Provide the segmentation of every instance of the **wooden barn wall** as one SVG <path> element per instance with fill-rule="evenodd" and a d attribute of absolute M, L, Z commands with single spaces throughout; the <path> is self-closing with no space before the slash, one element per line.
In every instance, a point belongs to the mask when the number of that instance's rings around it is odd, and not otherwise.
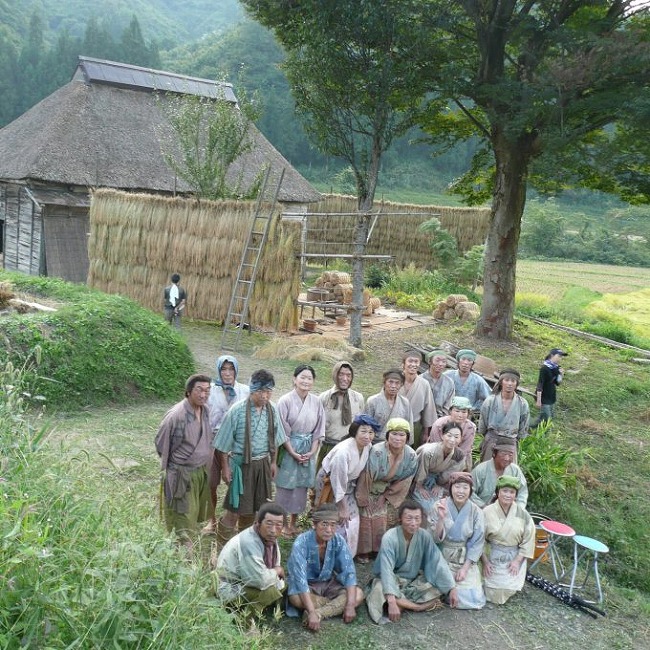
<path fill-rule="evenodd" d="M 42 244 L 42 227 L 41 210 L 31 199 L 23 186 L 10 183 L 1 184 L 2 191 L 1 202 L 2 218 L 4 222 L 4 255 L 3 264 L 5 269 L 37 276 L 43 272 L 41 242 Z"/>
<path fill-rule="evenodd" d="M 386 216 L 379 216 L 370 238 L 366 254 L 393 255 L 395 266 L 404 267 L 412 263 L 419 268 L 434 268 L 435 264 L 430 245 L 431 236 L 419 230 L 420 225 L 434 216 L 438 216 L 441 226 L 456 238 L 460 252 L 464 253 L 474 246 L 483 244 L 487 235 L 490 221 L 490 208 L 449 207 L 432 205 L 428 206 L 375 201 L 373 212 L 390 213 Z M 340 252 L 351 253 L 353 244 L 355 216 L 316 216 L 308 218 L 308 252 Z M 335 214 L 352 213 L 357 210 L 357 201 L 355 197 L 339 195 L 325 195 L 323 200 L 311 207 L 307 212 Z"/>
<path fill-rule="evenodd" d="M 188 293 L 186 316 L 196 319 L 218 321 L 226 317 L 233 286 L 255 209 L 255 202 L 218 201 L 213 202 L 149 195 L 137 195 L 106 189 L 92 191 L 90 214 L 89 269 L 88 284 L 103 291 L 128 297 L 151 310 L 162 314 L 163 290 L 170 282 L 170 275 L 175 272 L 181 275 L 181 285 Z M 297 324 L 294 302 L 300 292 L 300 265 L 296 255 L 299 251 L 300 224 L 282 222 L 279 207 L 272 220 L 268 243 L 264 250 L 250 307 L 249 322 L 255 326 L 289 330 Z"/>
<path fill-rule="evenodd" d="M 74 207 L 63 205 L 48 205 L 44 207 L 45 249 L 45 263 L 47 276 L 58 277 L 71 282 L 86 283 L 89 267 L 88 253 L 89 219 L 89 208 Z"/>

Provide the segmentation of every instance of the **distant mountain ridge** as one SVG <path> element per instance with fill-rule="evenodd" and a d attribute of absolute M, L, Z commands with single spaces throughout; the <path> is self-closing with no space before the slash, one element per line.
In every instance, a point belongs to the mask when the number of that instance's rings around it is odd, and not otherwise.
<path fill-rule="evenodd" d="M 56 36 L 60 31 L 67 30 L 71 36 L 83 37 L 86 24 L 92 16 L 101 21 L 106 21 L 111 32 L 118 34 L 126 27 L 134 13 L 140 23 L 144 37 L 148 40 L 156 40 L 165 48 L 197 39 L 205 34 L 226 29 L 240 21 L 244 15 L 244 11 L 237 0 L 64 0 L 0 0 L 0 37 L 5 36 L 11 41 L 20 41 L 26 36 L 31 15 L 36 12 L 41 15 L 46 33 Z"/>

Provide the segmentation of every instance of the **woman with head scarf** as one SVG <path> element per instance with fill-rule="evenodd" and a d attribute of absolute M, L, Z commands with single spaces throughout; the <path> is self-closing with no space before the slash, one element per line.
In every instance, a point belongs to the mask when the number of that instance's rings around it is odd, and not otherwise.
<path fill-rule="evenodd" d="M 326 455 L 316 478 L 315 497 L 315 505 L 330 502 L 336 503 L 339 514 L 339 526 L 338 531 L 346 540 L 353 558 L 357 552 L 359 529 L 359 511 L 355 496 L 357 480 L 367 463 L 373 440 L 380 427 L 379 423 L 369 416 L 362 414 L 356 416 L 349 428 L 349 437 L 338 444 Z"/>
<path fill-rule="evenodd" d="M 238 371 L 238 362 L 234 356 L 222 355 L 216 360 L 216 368 L 217 374 L 211 383 L 210 394 L 207 402 L 210 413 L 210 424 L 213 441 L 219 429 L 227 411 L 238 401 L 245 399 L 249 396 L 249 387 L 237 381 Z M 203 532 L 213 532 L 216 528 L 216 521 L 217 489 L 221 481 L 221 463 L 215 450 L 209 471 L 209 486 L 211 503 L 210 520 Z"/>
<path fill-rule="evenodd" d="M 481 557 L 484 545 L 484 519 L 482 511 L 470 499 L 473 488 L 472 475 L 466 472 L 454 472 L 449 479 L 450 495 L 438 501 L 429 518 L 429 522 L 433 538 L 439 546 L 455 578 L 458 596 L 458 609 L 481 609 L 486 601 L 480 572 L 477 564 Z"/>
<path fill-rule="evenodd" d="M 288 438 L 284 446 L 284 451 L 276 479 L 276 502 L 283 507 L 289 516 L 289 522 L 284 531 L 284 536 L 293 537 L 299 532 L 296 525 L 298 515 L 305 510 L 307 501 L 307 491 L 314 486 L 316 461 L 319 447 L 324 436 L 325 426 L 325 416 L 323 406 L 318 397 L 311 393 L 315 379 L 315 372 L 312 366 L 301 364 L 295 368 L 293 376 L 294 389 L 280 398 L 277 405 L 279 415 Z"/>
<path fill-rule="evenodd" d="M 397 523 L 397 510 L 407 496 L 417 468 L 417 456 L 415 451 L 407 444 L 410 432 L 409 422 L 401 418 L 393 418 L 386 424 L 387 434 L 386 441 L 374 445 L 370 452 L 367 465 L 357 481 L 356 494 L 357 503 L 360 509 L 360 526 L 358 552 L 358 558 L 361 563 L 367 562 L 370 554 L 378 552 L 383 534 Z"/>
<path fill-rule="evenodd" d="M 535 543 L 535 526 L 530 514 L 515 501 L 520 485 L 518 477 L 503 475 L 498 479 L 496 489 L 497 501 L 485 507 L 483 511 L 485 522 L 485 545 L 482 561 L 485 593 L 487 600 L 496 604 L 503 604 L 513 595 L 522 589 L 526 578 L 527 559 L 533 559 Z"/>
<path fill-rule="evenodd" d="M 325 455 L 337 444 L 347 436 L 349 427 L 354 417 L 359 414 L 364 412 L 365 399 L 361 393 L 352 389 L 352 384 L 354 380 L 354 369 L 348 361 L 338 361 L 332 369 L 333 386 L 328 390 L 320 394 L 319 398 L 325 410 L 325 438 L 319 452 L 317 464 L 318 471 Z"/>

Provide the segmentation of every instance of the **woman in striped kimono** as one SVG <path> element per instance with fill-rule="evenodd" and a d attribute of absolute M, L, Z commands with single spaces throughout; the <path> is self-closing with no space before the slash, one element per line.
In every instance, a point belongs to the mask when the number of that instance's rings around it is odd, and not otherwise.
<path fill-rule="evenodd" d="M 533 520 L 527 511 L 515 501 L 520 483 L 518 477 L 502 475 L 496 482 L 497 501 L 483 509 L 485 521 L 485 546 L 482 558 L 484 587 L 487 600 L 496 604 L 503 604 L 513 595 L 522 589 L 525 581 L 527 564 L 526 559 L 533 559 L 535 543 L 535 528 Z"/>
<path fill-rule="evenodd" d="M 367 563 L 370 553 L 378 553 L 383 534 L 397 523 L 397 510 L 407 496 L 417 469 L 417 454 L 407 443 L 410 433 L 410 423 L 402 418 L 391 418 L 387 424 L 387 440 L 373 446 L 370 452 L 367 466 L 358 479 L 356 491 L 357 502 L 360 510 L 360 526 L 358 552 L 358 562 Z"/>
<path fill-rule="evenodd" d="M 357 480 L 366 465 L 374 436 L 380 429 L 379 423 L 368 415 L 362 414 L 356 416 L 349 428 L 349 436 L 334 447 L 325 457 L 316 478 L 315 501 L 316 506 L 329 502 L 336 503 L 339 515 L 339 526 L 336 532 L 342 535 L 346 540 L 352 556 L 356 556 L 359 536 L 359 511 L 355 495 Z"/>
<path fill-rule="evenodd" d="M 418 448 L 418 468 L 413 486 L 412 496 L 424 509 L 427 516 L 431 515 L 436 502 L 448 494 L 448 484 L 449 478 L 453 472 L 462 471 L 465 465 L 465 456 L 458 446 L 461 440 L 461 430 L 458 424 L 450 422 L 443 427 L 442 442 L 427 443 Z"/>

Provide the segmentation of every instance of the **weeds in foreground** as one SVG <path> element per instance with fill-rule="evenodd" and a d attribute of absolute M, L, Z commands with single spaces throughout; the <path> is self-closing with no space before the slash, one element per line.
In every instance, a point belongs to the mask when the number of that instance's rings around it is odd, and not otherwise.
<path fill-rule="evenodd" d="M 182 559 L 172 541 L 163 536 L 153 522 L 137 516 L 137 509 L 123 497 L 124 479 L 117 471 L 98 471 L 98 463 L 91 453 L 75 453 L 63 448 L 57 450 L 46 444 L 47 426 L 34 426 L 34 415 L 29 412 L 22 372 L 9 363 L 0 369 L 0 447 L 1 451 L 0 538 L 0 647 L 9 650 L 21 648 L 118 648 L 125 649 L 228 648 L 257 647 L 258 640 L 242 637 L 231 618 L 208 593 L 210 582 L 205 568 Z M 4 417 L 10 410 L 12 418 Z"/>

